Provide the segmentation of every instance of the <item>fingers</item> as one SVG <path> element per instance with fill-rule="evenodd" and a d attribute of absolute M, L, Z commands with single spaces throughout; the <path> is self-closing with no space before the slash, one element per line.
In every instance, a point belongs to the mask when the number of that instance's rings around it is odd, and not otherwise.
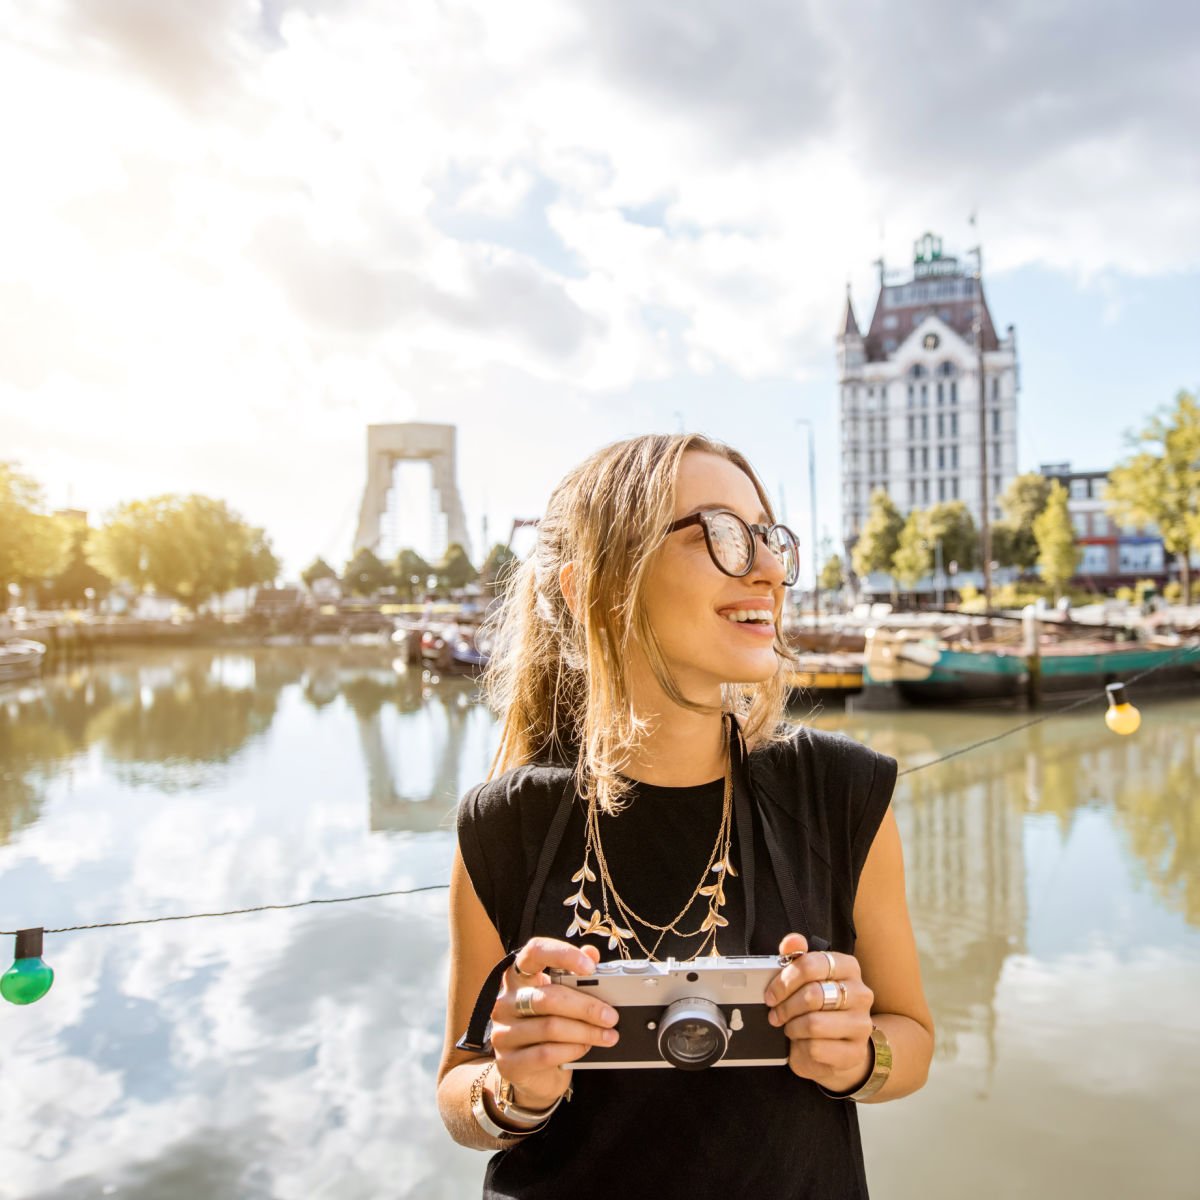
<path fill-rule="evenodd" d="M 539 975 L 550 967 L 580 975 L 591 975 L 599 958 L 599 951 L 590 946 L 581 948 L 560 940 L 543 937 L 534 937 L 517 952 L 514 965 L 519 971 L 508 970 L 506 976 L 519 978 Z"/>
<path fill-rule="evenodd" d="M 551 1071 L 559 1074 L 556 1069 L 572 1063 L 583 1057 L 591 1048 L 590 1043 L 568 1043 L 545 1042 L 507 1052 L 497 1051 L 496 1062 L 503 1078 L 517 1084 Z"/>
<path fill-rule="evenodd" d="M 873 991 L 859 980 L 850 979 L 840 981 L 846 992 L 845 1002 L 837 1009 L 824 1009 L 824 992 L 820 983 L 812 982 L 801 985 L 798 989 L 773 1006 L 768 1014 L 770 1024 L 781 1026 L 796 1018 L 812 1013 L 821 1013 L 840 1016 L 845 1013 L 865 1013 L 869 1017 L 874 999 Z"/>
<path fill-rule="evenodd" d="M 781 956 L 789 956 L 806 953 L 808 949 L 807 938 L 797 933 L 789 933 L 780 941 L 779 952 Z"/>
<path fill-rule="evenodd" d="M 618 1041 L 617 1031 L 613 1028 L 557 1015 L 544 1017 L 521 1018 L 508 1025 L 493 1029 L 492 1042 L 497 1051 L 511 1052 L 524 1047 L 550 1043 L 580 1045 L 585 1049 L 595 1046 L 612 1046 Z"/>
<path fill-rule="evenodd" d="M 541 1020 L 552 1017 L 565 1019 L 581 1026 L 610 1029 L 617 1024 L 618 1011 L 597 998 L 573 988 L 558 985 L 528 987 L 528 997 L 533 1013 L 520 1013 L 516 1007 L 515 990 L 502 992 L 493 1008 L 492 1015 L 493 1023 L 518 1024 L 524 1027 L 538 1028 Z M 552 1040 L 569 1040 L 565 1038 L 556 1038 Z"/>
<path fill-rule="evenodd" d="M 793 1040 L 789 1055 L 789 1066 L 793 1073 L 801 1077 L 825 1081 L 834 1091 L 854 1086 L 866 1073 L 871 1054 L 868 1042 L 860 1040 L 832 1039 Z M 837 1079 L 839 1073 L 843 1078 Z"/>
<path fill-rule="evenodd" d="M 846 982 L 861 980 L 861 971 L 858 961 L 854 956 L 828 951 L 815 951 L 803 953 L 781 969 L 765 990 L 764 997 L 768 1005 L 775 1006 L 806 984 L 812 982 L 817 983 L 834 979 Z M 792 937 L 804 941 L 797 935 L 789 934 L 781 943 L 781 954 Z"/>

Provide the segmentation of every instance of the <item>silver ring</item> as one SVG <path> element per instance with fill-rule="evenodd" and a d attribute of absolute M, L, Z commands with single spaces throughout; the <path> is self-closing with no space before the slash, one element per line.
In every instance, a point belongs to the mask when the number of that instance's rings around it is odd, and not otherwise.
<path fill-rule="evenodd" d="M 836 966 L 836 962 L 832 953 L 828 951 L 821 951 L 825 956 L 829 965 L 828 973 L 826 977 L 826 981 L 831 980 L 833 976 Z"/>
<path fill-rule="evenodd" d="M 848 1005 L 848 993 L 845 983 L 840 980 L 836 980 L 837 985 L 840 990 L 840 997 L 835 1010 L 844 1010 Z"/>
<path fill-rule="evenodd" d="M 522 1017 L 533 1017 L 537 1016 L 533 1003 L 536 992 L 534 988 L 525 986 L 518 989 L 515 995 L 514 1007 L 518 1015 Z"/>
<path fill-rule="evenodd" d="M 823 1000 L 820 1011 L 832 1011 L 843 1007 L 844 987 L 839 981 L 823 981 L 821 985 Z"/>

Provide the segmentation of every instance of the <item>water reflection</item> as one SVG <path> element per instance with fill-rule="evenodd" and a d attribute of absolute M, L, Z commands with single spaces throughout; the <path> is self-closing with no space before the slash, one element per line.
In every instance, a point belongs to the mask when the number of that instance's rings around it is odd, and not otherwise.
<path fill-rule="evenodd" d="M 319 713 L 341 702 L 354 716 L 367 779 L 368 825 L 379 831 L 427 831 L 438 827 L 462 791 L 487 774 L 493 722 L 469 679 L 432 679 L 369 650 L 285 651 L 248 653 L 187 651 L 147 656 L 144 662 L 87 667 L 0 695 L 0 844 L 16 829 L 36 819 L 47 784 L 94 748 L 101 753 L 107 771 L 125 787 L 171 794 L 215 786 L 238 757 L 269 733 L 285 692 L 294 692 Z"/>
<path fill-rule="evenodd" d="M 1200 1077 L 1189 997 L 1200 990 L 1199 701 L 1148 705 L 1137 737 L 1115 739 L 1096 713 L 1058 719 L 901 779 L 895 806 L 904 839 L 912 916 L 941 1040 L 930 1087 L 912 1102 L 863 1113 L 869 1167 L 880 1194 L 929 1197 L 968 1194 L 1121 1194 L 1136 1185 L 1166 1196 L 1189 1143 L 1179 1128 L 1200 1106 Z M 356 904 L 48 938 L 57 986 L 39 1006 L 10 1011 L 0 1109 L 0 1196 L 40 1200 L 112 1194 L 152 1197 L 457 1197 L 476 1193 L 484 1159 L 450 1145 L 432 1107 L 447 961 L 444 892 Z M 454 842 L 448 821 L 456 797 L 487 773 L 496 727 L 469 683 L 398 672 L 373 650 L 151 652 L 0 693 L 0 927 L 73 924 L 389 890 L 445 881 Z M 1021 722 L 1020 714 L 875 713 L 817 718 L 913 766 Z M 1142 1154 L 1131 1184 L 1118 1153 L 1134 1129 Z M 1131 1011 L 1155 1036 L 1127 1036 Z M 1037 1137 L 1052 1124 L 1063 1145 Z"/>

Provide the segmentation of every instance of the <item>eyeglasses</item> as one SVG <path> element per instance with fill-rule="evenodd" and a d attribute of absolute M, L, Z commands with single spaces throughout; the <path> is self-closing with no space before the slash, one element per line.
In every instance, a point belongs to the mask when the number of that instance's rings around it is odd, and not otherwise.
<path fill-rule="evenodd" d="M 796 535 L 784 525 L 749 524 L 736 514 L 727 510 L 708 510 L 681 518 L 668 527 L 667 534 L 695 525 L 702 527 L 710 557 L 717 568 L 728 576 L 739 578 L 748 575 L 755 564 L 758 543 L 760 539 L 785 569 L 784 585 L 790 587 L 796 583 L 799 573 L 799 544 Z"/>

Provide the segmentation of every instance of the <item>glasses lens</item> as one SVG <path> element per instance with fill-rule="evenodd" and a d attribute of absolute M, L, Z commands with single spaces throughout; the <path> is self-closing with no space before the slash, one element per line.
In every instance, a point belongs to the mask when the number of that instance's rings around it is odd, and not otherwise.
<path fill-rule="evenodd" d="M 785 526 L 775 525 L 770 531 L 767 541 L 768 547 L 782 565 L 785 573 L 784 585 L 789 587 L 797 581 L 799 570 L 799 549 L 797 539 Z"/>
<path fill-rule="evenodd" d="M 753 546 L 750 531 L 734 514 L 719 511 L 709 516 L 707 522 L 710 545 L 717 564 L 723 571 L 734 576 L 744 575 L 749 570 L 753 553 Z"/>

